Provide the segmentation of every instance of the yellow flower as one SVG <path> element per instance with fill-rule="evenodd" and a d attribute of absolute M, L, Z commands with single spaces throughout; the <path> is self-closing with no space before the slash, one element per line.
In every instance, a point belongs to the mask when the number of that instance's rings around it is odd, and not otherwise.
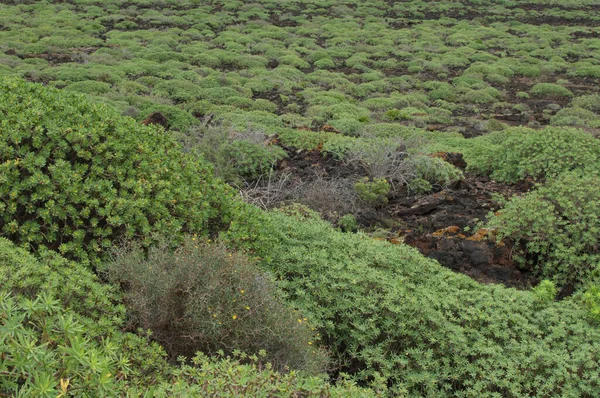
<path fill-rule="evenodd" d="M 232 318 L 234 320 L 236 320 L 237 319 L 237 315 L 233 315 Z"/>
<path fill-rule="evenodd" d="M 245 290 L 240 290 L 241 294 L 244 294 L 245 292 Z"/>
<path fill-rule="evenodd" d="M 298 323 L 302 323 L 302 319 L 298 319 Z"/>
<path fill-rule="evenodd" d="M 250 307 L 248 306 L 245 307 L 246 310 L 250 310 Z"/>
<path fill-rule="evenodd" d="M 216 318 L 217 316 L 217 314 L 213 314 L 213 317 Z"/>
<path fill-rule="evenodd" d="M 312 345 L 313 343 L 309 341 L 308 344 L 308 345 Z"/>

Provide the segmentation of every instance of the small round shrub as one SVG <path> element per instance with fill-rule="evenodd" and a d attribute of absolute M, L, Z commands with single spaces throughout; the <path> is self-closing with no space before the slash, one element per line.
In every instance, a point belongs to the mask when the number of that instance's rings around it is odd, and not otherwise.
<path fill-rule="evenodd" d="M 341 228 L 342 231 L 349 232 L 353 232 L 357 230 L 358 228 L 358 224 L 356 218 L 353 214 L 347 214 L 343 216 L 337 221 L 337 225 Z"/>
<path fill-rule="evenodd" d="M 530 93 L 531 95 L 539 97 L 552 98 L 569 98 L 573 96 L 573 93 L 568 89 L 560 85 L 552 83 L 538 83 L 531 88 Z"/>
<path fill-rule="evenodd" d="M 558 111 L 550 120 L 550 125 L 561 126 L 576 126 L 596 128 L 600 128 L 600 116 L 589 110 L 577 107 L 570 107 Z"/>
<path fill-rule="evenodd" d="M 107 93 L 111 91 L 111 85 L 107 83 L 98 81 L 87 80 L 70 84 L 65 88 L 66 90 L 75 91 L 88 94 L 103 94 Z"/>
<path fill-rule="evenodd" d="M 464 174 L 456 167 L 440 158 L 428 156 L 418 155 L 410 157 L 407 161 L 408 165 L 412 169 L 415 176 L 414 180 L 409 182 L 409 188 L 418 191 L 425 192 L 433 188 L 444 188 L 462 179 Z M 430 189 L 424 189 L 428 187 Z"/>
<path fill-rule="evenodd" d="M 356 182 L 354 186 L 359 198 L 367 204 L 375 206 L 387 203 L 388 199 L 387 197 L 391 189 L 389 182 L 383 178 L 378 178 L 370 179 L 365 177 Z"/>
<path fill-rule="evenodd" d="M 190 237 L 175 251 L 168 250 L 167 245 L 157 245 L 150 248 L 146 255 L 139 245 L 131 244 L 116 250 L 114 258 L 106 267 L 109 280 L 125 288 L 125 301 L 128 305 L 133 325 L 151 330 L 154 339 L 164 346 L 173 359 L 181 355 L 192 357 L 198 350 L 208 354 L 216 354 L 219 350 L 232 355 L 235 349 L 251 354 L 258 354 L 262 349 L 267 351 L 266 360 L 272 362 L 279 371 L 289 368 L 303 370 L 313 374 L 323 372 L 327 358 L 317 346 L 318 336 L 311 330 L 307 318 L 287 307 L 277 297 L 282 295 L 275 288 L 268 275 L 260 271 L 243 256 L 228 251 L 222 247 L 198 242 L 197 237 Z"/>

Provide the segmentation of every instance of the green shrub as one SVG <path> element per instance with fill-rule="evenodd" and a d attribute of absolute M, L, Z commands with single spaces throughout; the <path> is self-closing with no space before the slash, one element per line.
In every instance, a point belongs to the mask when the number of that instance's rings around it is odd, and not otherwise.
<path fill-rule="evenodd" d="M 279 146 L 266 144 L 267 136 L 262 133 L 251 130 L 240 133 L 230 126 L 221 125 L 193 130 L 186 136 L 182 137 L 185 146 L 190 150 L 199 152 L 202 156 L 214 165 L 216 175 L 231 183 L 238 184 L 244 179 L 255 180 L 272 172 L 273 166 L 279 161 L 287 157 L 287 153 Z"/>
<path fill-rule="evenodd" d="M 228 158 L 238 175 L 252 179 L 255 179 L 270 172 L 275 164 L 287 156 L 286 152 L 281 147 L 275 146 L 268 146 L 261 144 L 257 144 L 244 140 L 235 140 L 224 148 Z"/>
<path fill-rule="evenodd" d="M 355 232 L 358 228 L 358 224 L 356 218 L 353 214 L 347 214 L 343 216 L 337 221 L 337 225 L 340 227 L 342 231 L 349 232 Z"/>
<path fill-rule="evenodd" d="M 85 81 L 77 82 L 69 84 L 65 89 L 67 90 L 76 91 L 88 94 L 103 94 L 107 93 L 111 91 L 111 85 L 107 83 L 96 81 L 87 80 Z"/>
<path fill-rule="evenodd" d="M 465 150 L 465 156 L 470 168 L 481 172 L 488 173 L 497 181 L 514 182 L 530 177 L 537 180 L 557 175 L 562 172 L 580 168 L 599 168 L 600 150 L 600 144 L 597 139 L 584 131 L 571 128 L 562 128 L 550 127 L 542 130 L 535 130 L 520 128 L 512 128 L 475 138 L 469 143 L 471 147 Z"/>
<path fill-rule="evenodd" d="M 530 88 L 530 94 L 540 97 L 551 98 L 569 98 L 573 96 L 572 92 L 568 89 L 564 87 L 557 84 L 551 83 L 539 83 Z"/>
<path fill-rule="evenodd" d="M 354 187 L 357 193 L 359 198 L 367 204 L 375 206 L 387 203 L 388 201 L 387 195 L 388 196 L 390 189 L 390 183 L 385 179 L 381 178 L 369 179 L 367 176 L 355 183 Z"/>
<path fill-rule="evenodd" d="M 315 322 L 341 371 L 346 372 L 362 384 L 387 383 L 393 396 L 594 396 L 597 390 L 600 353 L 600 330 L 585 321 L 586 311 L 570 300 L 550 303 L 541 309 L 533 294 L 496 285 L 482 285 L 465 276 L 445 269 L 407 246 L 376 241 L 363 234 L 347 234 L 336 230 L 309 211 L 301 208 L 293 208 L 267 214 L 254 221 L 262 234 L 253 235 L 251 224 L 241 225 L 230 230 L 230 237 L 255 235 L 253 246 L 264 267 L 274 274 L 292 302 L 299 306 Z"/>
<path fill-rule="evenodd" d="M 241 353 L 235 353 L 229 357 L 221 355 L 209 358 L 199 352 L 193 359 L 191 364 L 185 364 L 179 369 L 175 371 L 176 375 L 172 382 L 165 382 L 155 388 L 147 389 L 140 388 L 128 390 L 132 397 L 140 395 L 155 398 L 178 397 L 220 397 L 227 398 L 250 397 L 271 397 L 275 398 L 298 397 L 324 397 L 341 398 L 350 397 L 365 398 L 381 396 L 370 390 L 357 387 L 355 383 L 347 378 L 340 378 L 334 387 L 327 383 L 323 378 L 302 376 L 297 372 L 278 373 L 269 364 L 265 364 L 262 355 L 248 355 Z"/>
<path fill-rule="evenodd" d="M 56 255 L 48 255 L 39 260 L 5 240 L 0 238 L 0 362 L 0 392 L 12 396 L 58 396 L 61 391 L 68 391 L 67 396 L 84 395 L 91 392 L 98 396 L 111 396 L 116 391 L 125 391 L 134 386 L 150 386 L 164 381 L 168 375 L 169 369 L 162 349 L 155 344 L 151 344 L 144 338 L 120 331 L 125 317 L 125 309 L 119 302 L 119 296 L 114 289 L 107 285 L 101 284 L 91 272 L 82 266 L 68 262 Z"/>
<path fill-rule="evenodd" d="M 5 199 L 0 204 L 0 234 L 24 246 L 37 250 L 48 248 L 88 264 L 96 264 L 102 253 L 117 238 L 139 236 L 147 240 L 153 231 L 175 236 L 183 232 L 197 232 L 206 234 L 220 226 L 231 196 L 229 189 L 213 178 L 211 168 L 204 163 L 183 154 L 173 138 L 156 128 L 140 126 L 132 119 L 122 117 L 106 107 L 92 104 L 82 97 L 11 79 L 4 79 L 0 84 L 0 112 L 4 114 L 0 127 L 0 196 Z"/>
<path fill-rule="evenodd" d="M 471 90 L 466 93 L 462 95 L 461 100 L 468 103 L 477 104 L 491 104 L 497 102 L 501 95 L 499 91 L 491 87 L 483 89 Z"/>
<path fill-rule="evenodd" d="M 600 116 L 589 110 L 577 107 L 572 107 L 568 108 L 562 109 L 556 113 L 556 115 L 552 116 L 549 123 L 556 126 L 576 126 L 596 128 L 600 128 Z"/>
<path fill-rule="evenodd" d="M 590 284 L 585 290 L 578 298 L 588 310 L 588 316 L 591 320 L 597 324 L 600 324 L 600 286 L 597 284 Z"/>
<path fill-rule="evenodd" d="M 554 282 L 546 279 L 540 282 L 537 286 L 532 289 L 534 295 L 540 304 L 546 304 L 550 303 L 555 300 L 558 290 Z"/>
<path fill-rule="evenodd" d="M 246 392 L 253 396 L 286 397 L 297 393 L 306 396 L 375 396 L 369 391 L 357 388 L 352 382 L 340 380 L 335 388 L 319 377 L 300 376 L 297 372 L 277 373 L 260 352 L 257 358 L 235 353 L 233 358 L 209 358 L 201 353 L 196 356 L 193 366 L 171 367 L 166 360 L 164 350 L 155 343 L 150 343 L 147 338 L 121 332 L 125 317 L 125 307 L 121 305 L 120 296 L 111 286 L 100 283 L 87 268 L 51 254 L 39 260 L 0 237 L 0 370 L 0 393 L 9 396 L 146 396 L 153 397 L 206 395 L 237 396 Z"/>
<path fill-rule="evenodd" d="M 323 58 L 314 62 L 314 66 L 317 68 L 322 69 L 330 69 L 335 68 L 335 62 L 330 58 Z"/>
<path fill-rule="evenodd" d="M 597 242 L 600 237 L 600 220 L 597 216 L 600 211 L 600 178 L 597 171 L 579 171 L 564 173 L 525 196 L 513 198 L 498 214 L 489 219 L 488 228 L 496 228 L 499 239 L 508 237 L 515 241 L 517 256 L 521 262 L 532 266 L 538 275 L 554 281 L 560 285 L 568 283 L 580 284 L 600 276 L 600 257 L 597 253 Z"/>
<path fill-rule="evenodd" d="M 289 309 L 277 298 L 278 294 L 268 276 L 257 269 L 244 257 L 219 247 L 200 243 L 194 237 L 186 240 L 182 246 L 172 253 L 167 245 L 150 247 L 146 255 L 141 247 L 133 245 L 121 249 L 107 266 L 109 280 L 125 287 L 125 300 L 136 325 L 152 331 L 153 338 L 166 348 L 172 359 L 182 355 L 192 357 L 198 350 L 211 355 L 221 350 L 230 355 L 237 349 L 250 354 L 258 354 L 260 350 L 267 350 L 266 360 L 274 364 L 279 371 L 289 368 L 303 370 L 314 375 L 323 371 L 327 359 L 317 347 L 318 338 L 310 329 L 308 319 Z"/>
<path fill-rule="evenodd" d="M 419 192 L 426 192 L 434 188 L 444 188 L 460 180 L 464 177 L 462 172 L 457 168 L 449 163 L 439 158 L 428 156 L 418 155 L 410 157 L 407 161 L 410 168 L 414 170 L 415 177 L 415 181 L 409 181 L 409 188 Z M 425 181 L 429 184 L 429 189 L 423 189 L 428 186 L 422 182 Z"/>

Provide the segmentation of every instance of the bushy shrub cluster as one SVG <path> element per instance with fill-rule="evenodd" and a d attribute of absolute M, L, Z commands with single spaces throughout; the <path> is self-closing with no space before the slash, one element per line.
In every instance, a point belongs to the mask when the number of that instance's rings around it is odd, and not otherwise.
<path fill-rule="evenodd" d="M 0 394 L 8 396 L 46 397 L 121 396 L 169 397 L 174 396 L 217 396 L 221 397 L 256 396 L 285 397 L 292 396 L 373 397 L 375 393 L 358 387 L 350 381 L 340 381 L 335 387 L 319 376 L 304 376 L 294 371 L 279 373 L 266 361 L 263 352 L 251 357 L 237 351 L 232 357 L 216 356 L 211 358 L 199 352 L 192 363 L 178 367 L 169 364 L 162 348 L 145 337 L 123 332 L 125 309 L 115 288 L 102 283 L 85 267 L 51 254 L 39 260 L 0 237 L 0 387 Z"/>
<path fill-rule="evenodd" d="M 597 245 L 600 238 L 600 177 L 598 172 L 579 170 L 562 174 L 522 197 L 516 197 L 509 201 L 501 211 L 490 217 L 487 228 L 497 229 L 499 239 L 507 237 L 514 241 L 517 247 L 517 254 L 522 262 L 532 266 L 540 276 L 553 280 L 560 286 L 569 283 L 579 285 L 600 278 L 600 258 Z"/>
<path fill-rule="evenodd" d="M 228 213 L 230 190 L 213 177 L 211 167 L 200 160 L 183 154 L 174 139 L 157 128 L 138 125 L 133 119 L 120 117 L 107 107 L 93 104 L 79 96 L 12 79 L 3 79 L 0 83 L 0 112 L 3 116 L 0 127 L 0 209 L 0 234 L 35 251 L 46 247 L 83 262 L 95 264 L 103 251 L 111 246 L 113 241 L 122 237 L 149 236 L 155 232 L 171 235 L 187 232 L 201 232 L 205 234 L 217 230 Z"/>
<path fill-rule="evenodd" d="M 600 387 L 598 379 L 600 352 L 600 331 L 586 322 L 586 311 L 569 300 L 541 305 L 534 294 L 494 285 L 481 285 L 465 276 L 455 274 L 424 258 L 414 249 L 376 241 L 362 234 L 347 234 L 335 230 L 306 209 L 293 208 L 270 213 L 257 223 L 264 229 L 253 246 L 265 267 L 272 271 L 291 300 L 308 314 L 319 326 L 323 339 L 344 372 L 350 373 L 360 383 L 389 386 L 390 395 L 437 396 L 594 396 Z M 230 237 L 247 235 L 247 226 L 230 229 Z"/>
<path fill-rule="evenodd" d="M 578 129 L 562 127 L 549 127 L 541 130 L 535 130 L 523 128 L 508 129 L 472 139 L 469 143 L 465 142 L 464 154 L 470 168 L 490 175 L 498 181 L 515 182 L 529 177 L 538 180 L 555 176 L 563 172 L 578 169 L 598 169 L 600 157 L 600 142 L 590 134 Z"/>
<path fill-rule="evenodd" d="M 238 350 L 251 354 L 258 354 L 263 349 L 268 353 L 264 359 L 272 363 L 279 372 L 291 368 L 315 374 L 326 371 L 326 356 L 317 348 L 318 338 L 310 328 L 307 318 L 287 307 L 278 297 L 282 294 L 276 290 L 268 274 L 260 271 L 241 255 L 230 252 L 221 247 L 198 242 L 197 237 L 191 237 L 174 252 L 169 250 L 169 245 L 151 247 L 146 254 L 140 246 L 132 245 L 119 249 L 115 257 L 107 266 L 109 280 L 125 289 L 125 301 L 130 311 L 130 316 L 135 325 L 152 332 L 153 338 L 161 344 L 174 359 L 180 356 L 193 357 L 198 350 L 210 355 L 222 351 L 229 355 Z"/>
<path fill-rule="evenodd" d="M 163 349 L 141 337 L 119 331 L 125 319 L 125 309 L 119 302 L 119 295 L 114 288 L 100 283 L 90 271 L 78 264 L 70 263 L 56 255 L 50 254 L 39 260 L 6 240 L 0 238 L 0 362 L 0 393 L 9 395 L 24 396 L 56 397 L 62 392 L 64 396 L 81 396 L 93 391 L 100 396 L 111 396 L 116 391 L 124 391 L 130 387 L 157 384 L 165 380 L 169 372 Z"/>

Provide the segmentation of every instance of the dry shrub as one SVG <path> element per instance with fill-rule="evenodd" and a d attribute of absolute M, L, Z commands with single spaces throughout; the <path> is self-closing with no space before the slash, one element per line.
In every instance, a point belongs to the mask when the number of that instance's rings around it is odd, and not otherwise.
<path fill-rule="evenodd" d="M 198 351 L 213 355 L 221 350 L 227 355 L 239 350 L 255 355 L 262 350 L 267 350 L 267 359 L 278 371 L 289 368 L 303 370 L 315 374 L 325 370 L 326 358 L 323 350 L 316 348 L 316 336 L 309 326 L 307 320 L 287 306 L 278 298 L 279 294 L 269 276 L 259 270 L 244 256 L 230 252 L 220 246 L 197 242 L 195 238 L 191 238 L 175 251 L 168 250 L 166 245 L 153 247 L 146 253 L 134 243 L 120 248 L 108 265 L 107 274 L 112 283 L 120 283 L 125 292 L 125 299 L 133 325 L 152 331 L 153 338 L 163 345 L 173 359 L 181 355 L 191 357 Z"/>
<path fill-rule="evenodd" d="M 300 188 L 293 192 L 292 198 L 295 202 L 300 203 L 320 213 L 327 218 L 336 218 L 335 214 L 344 214 L 356 212 L 358 208 L 357 199 L 357 195 L 354 189 L 354 180 L 341 178 L 337 179 L 327 178 L 318 176 L 313 180 L 305 183 Z"/>

